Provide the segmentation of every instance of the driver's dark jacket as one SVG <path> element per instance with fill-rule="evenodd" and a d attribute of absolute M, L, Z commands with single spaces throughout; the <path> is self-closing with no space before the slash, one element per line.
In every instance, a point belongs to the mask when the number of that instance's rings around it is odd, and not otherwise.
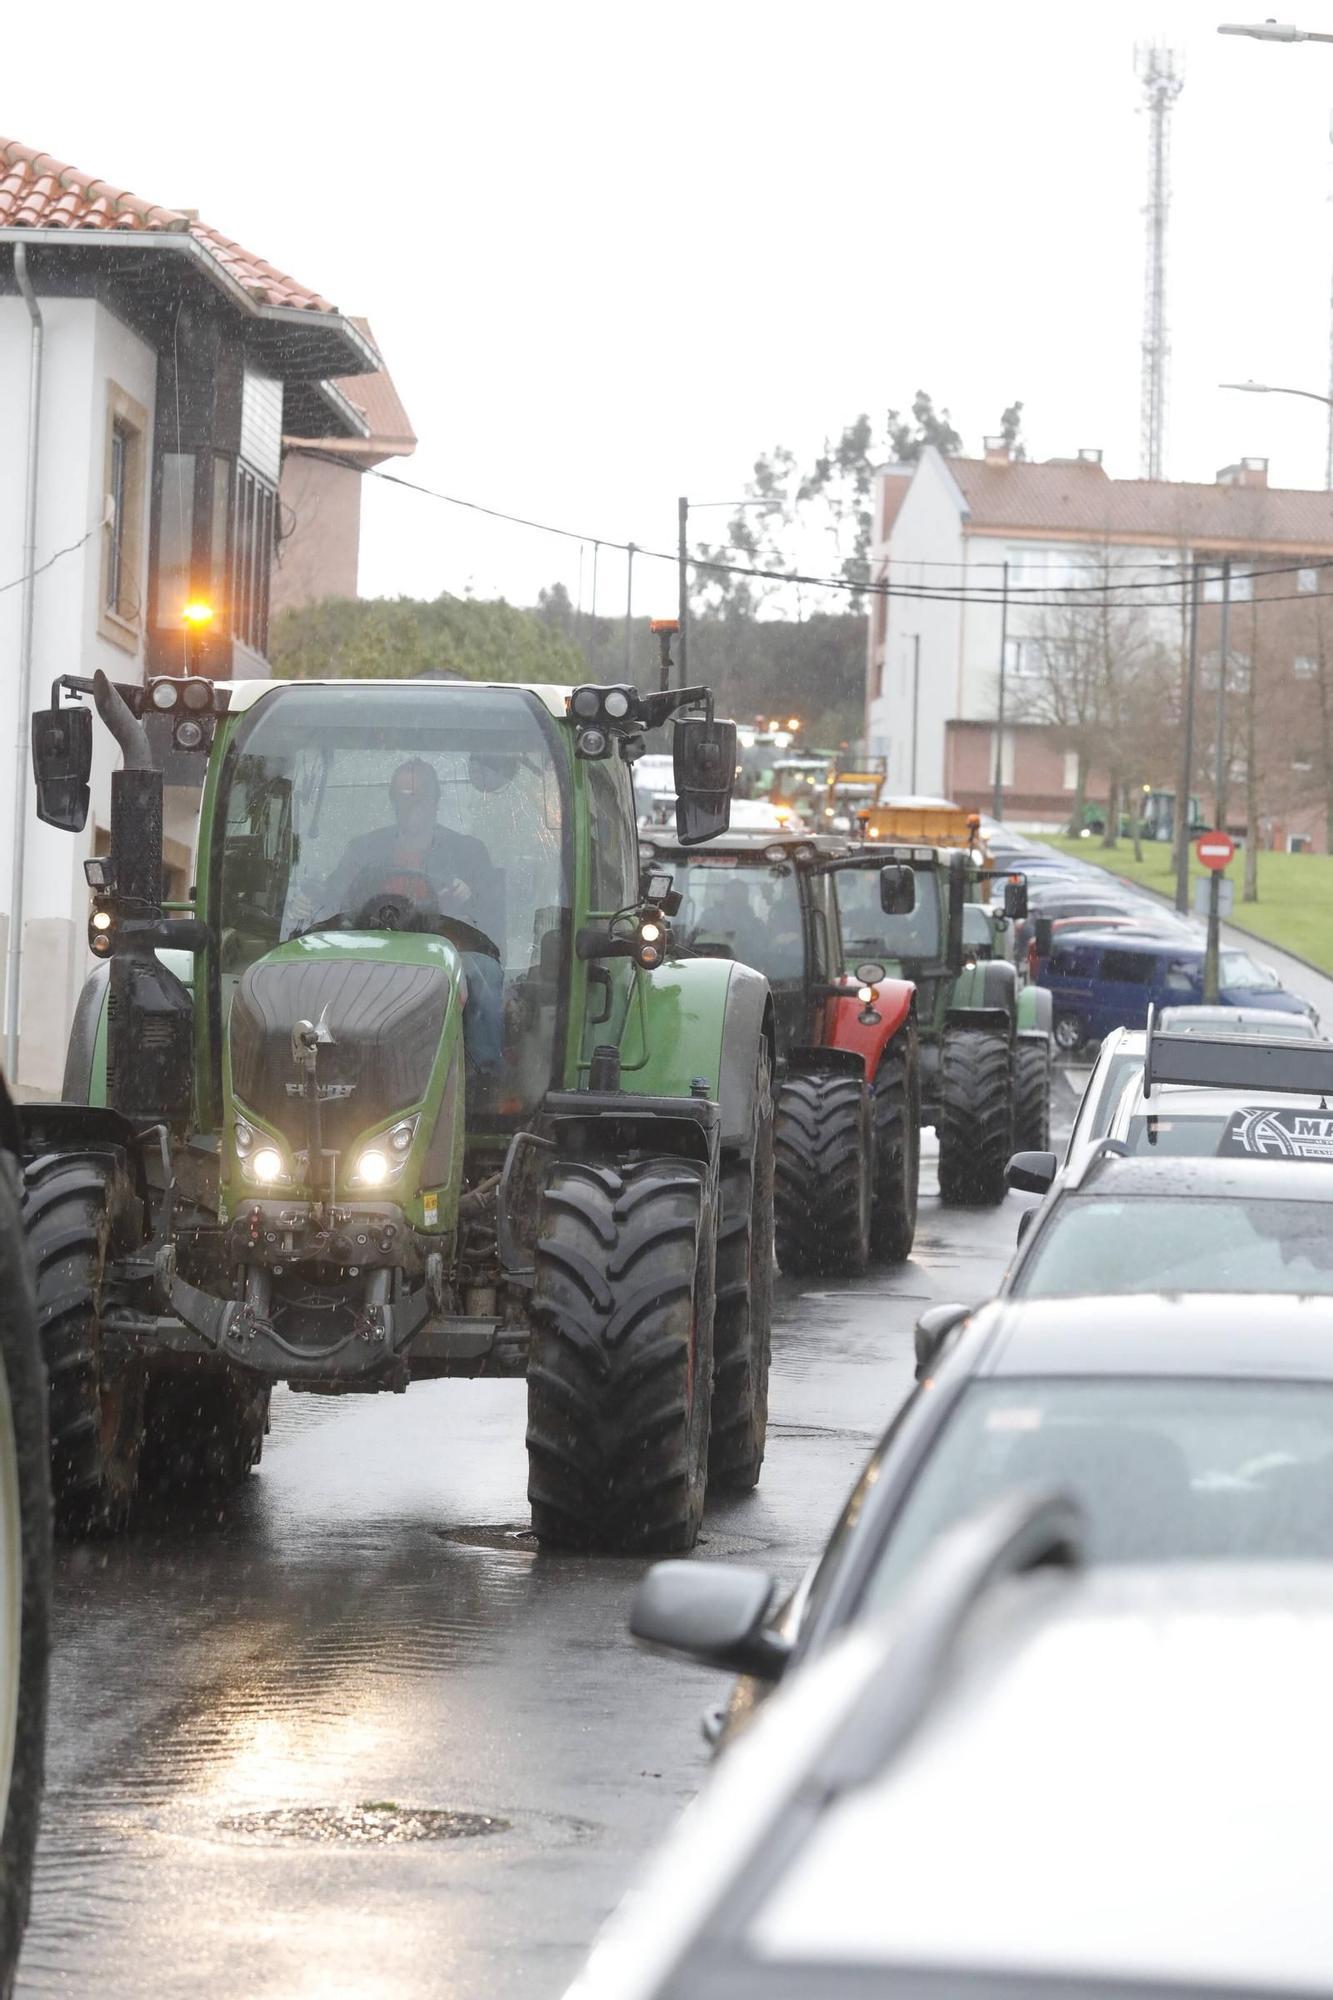
<path fill-rule="evenodd" d="M 488 932 L 498 931 L 503 937 L 502 874 L 493 863 L 485 845 L 476 837 L 436 824 L 425 860 L 410 866 L 395 859 L 402 839 L 397 827 L 380 828 L 352 840 L 325 885 L 321 898 L 322 914 L 355 913 L 347 909 L 347 898 L 355 888 L 363 898 L 379 892 L 393 892 L 394 877 L 426 876 L 441 899 L 442 914 L 458 916 Z M 462 881 L 471 892 L 468 901 L 453 909 L 445 892 L 454 879 Z"/>

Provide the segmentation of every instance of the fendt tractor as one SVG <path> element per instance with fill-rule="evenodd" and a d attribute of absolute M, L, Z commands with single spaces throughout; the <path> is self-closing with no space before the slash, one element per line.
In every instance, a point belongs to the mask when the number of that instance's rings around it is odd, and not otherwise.
<path fill-rule="evenodd" d="M 916 1224 L 920 1105 L 914 986 L 907 980 L 888 978 L 879 963 L 846 964 L 837 888 L 848 872 L 867 877 L 860 889 L 887 911 L 913 903 L 910 873 L 846 842 L 795 834 L 729 832 L 696 853 L 654 828 L 644 839 L 654 863 L 670 870 L 679 910 L 673 921 L 678 953 L 742 961 L 765 973 L 773 998 L 778 1068 L 775 1104 L 775 1217 L 777 1262 L 789 1276 L 864 1273 L 872 1257 L 895 1263 L 910 1255 Z"/>
<path fill-rule="evenodd" d="M 1050 994 L 1037 986 L 1021 983 L 1011 957 L 1012 924 L 1027 912 L 1026 882 L 982 865 L 969 848 L 876 843 L 865 852 L 910 874 L 911 895 L 891 914 L 882 905 L 873 871 L 849 874 L 840 880 L 845 946 L 853 957 L 875 957 L 915 984 L 920 1041 L 922 1118 L 938 1131 L 940 1196 L 951 1205 L 994 1205 L 1004 1198 L 1007 1160 L 1018 1149 L 1044 1150 L 1048 1143 L 1052 1058 Z M 995 909 L 980 899 L 1003 881 L 1002 905 Z"/>
<path fill-rule="evenodd" d="M 273 1383 L 308 1392 L 403 1389 L 423 1377 L 526 1377 L 530 1500 L 535 1533 L 547 1543 L 620 1550 L 687 1549 L 696 1538 L 707 1481 L 752 1486 L 763 1458 L 769 1345 L 773 1016 L 764 978 L 738 964 L 667 962 L 666 878 L 640 877 L 630 765 L 650 730 L 673 718 L 679 838 L 690 845 L 727 828 L 736 736 L 702 687 L 670 691 L 665 659 L 662 692 L 434 682 L 224 683 L 163 677 L 138 688 L 63 676 L 32 725 L 39 814 L 74 831 L 88 814 L 93 704 L 123 755 L 112 780 L 109 853 L 86 862 L 95 966 L 76 1013 L 62 1103 L 24 1106 L 28 1204 L 52 1394 L 53 1466 L 60 1518 L 74 1532 L 116 1527 L 140 1479 L 223 1484 L 240 1479 L 259 1455 Z M 164 903 L 163 811 L 171 828 L 198 820 L 194 887 Z M 728 1243 L 725 1292 L 714 1311 L 718 1240 Z"/>

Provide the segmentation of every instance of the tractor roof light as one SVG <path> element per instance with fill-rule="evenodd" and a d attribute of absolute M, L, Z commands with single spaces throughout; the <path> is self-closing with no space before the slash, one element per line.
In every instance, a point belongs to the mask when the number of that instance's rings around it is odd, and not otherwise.
<path fill-rule="evenodd" d="M 94 911 L 90 920 L 93 930 L 100 932 L 109 931 L 112 927 L 113 919 L 109 911 L 99 908 Z"/>
<path fill-rule="evenodd" d="M 599 714 L 601 705 L 599 692 L 595 687 L 583 686 L 576 690 L 569 701 L 573 714 L 582 719 L 592 719 Z"/>
<path fill-rule="evenodd" d="M 171 680 L 157 680 L 151 686 L 149 692 L 149 700 L 152 707 L 160 712 L 168 712 L 178 705 L 181 692 L 179 685 Z"/>
<path fill-rule="evenodd" d="M 763 858 L 773 864 L 784 863 L 789 859 L 793 850 L 786 846 L 776 843 L 771 843 L 763 849 Z"/>
<path fill-rule="evenodd" d="M 207 679 L 192 677 L 186 681 L 181 691 L 181 699 L 185 708 L 197 713 L 209 710 L 213 705 L 213 687 Z"/>
<path fill-rule="evenodd" d="M 204 724 L 191 717 L 186 717 L 177 724 L 174 733 L 173 740 L 175 748 L 188 752 L 199 749 L 204 744 L 205 736 Z"/>

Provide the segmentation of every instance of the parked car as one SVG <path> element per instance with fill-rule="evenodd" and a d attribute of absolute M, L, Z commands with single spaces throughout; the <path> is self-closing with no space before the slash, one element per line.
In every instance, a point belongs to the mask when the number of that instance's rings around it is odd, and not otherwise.
<path fill-rule="evenodd" d="M 1141 1073 L 1146 1047 L 1146 1031 L 1141 1029 L 1115 1028 L 1103 1037 L 1075 1116 L 1064 1156 L 1068 1161 L 1090 1143 L 1106 1135 L 1124 1089 L 1134 1073 Z"/>
<path fill-rule="evenodd" d="M 603 1932 L 567 2000 L 818 2000 L 1105 1996 L 1121 2000 L 1326 1991 L 1333 1950 L 1325 1826 L 1333 1771 L 1326 1693 L 1333 1670 L 1333 1569 L 1326 1563 L 1097 1568 L 1086 1563 L 1079 1519 L 1059 1497 L 1013 1496 L 943 1536 L 891 1616 L 861 1625 L 779 1695 L 726 1757 Z"/>
<path fill-rule="evenodd" d="M 1148 1009 L 1203 1004 L 1204 946 L 1185 938 L 1122 938 L 1106 931 L 1058 942 L 1039 966 L 1036 982 L 1051 991 L 1056 1045 L 1068 1054 L 1118 1027 L 1138 1027 L 1144 1023 Z M 1311 1004 L 1283 988 L 1273 972 L 1261 967 L 1244 951 L 1224 947 L 1220 954 L 1220 1001 L 1223 1006 L 1303 1015 L 1317 1022 L 1317 1014 Z"/>
<path fill-rule="evenodd" d="M 1131 1314 L 1122 1295 L 1044 1299 L 1008 1295 L 975 1309 L 963 1303 L 936 1306 L 922 1315 L 916 1333 L 919 1384 L 897 1413 L 854 1487 L 823 1555 L 789 1596 L 761 1569 L 717 1563 L 660 1563 L 648 1571 L 633 1600 L 630 1631 L 644 1644 L 742 1675 L 718 1728 L 730 1737 L 777 1682 L 822 1651 L 842 1630 L 890 1607 L 937 1535 L 977 1505 L 1011 1488 L 1060 1484 L 1087 1510 L 1090 1551 L 1097 1560 L 1175 1562 L 1186 1558 L 1333 1555 L 1333 1295 L 1184 1294 L 1161 1287 L 1135 1293 Z M 1132 1232 L 1125 1230 L 1118 1250 L 1123 1266 L 1133 1265 Z"/>

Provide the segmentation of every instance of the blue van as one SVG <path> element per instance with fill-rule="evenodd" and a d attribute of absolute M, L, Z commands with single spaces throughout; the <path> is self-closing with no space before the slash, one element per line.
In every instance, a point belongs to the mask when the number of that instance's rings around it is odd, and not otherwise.
<path fill-rule="evenodd" d="M 1079 933 L 1055 940 L 1051 954 L 1040 961 L 1036 981 L 1052 993 L 1054 1035 L 1057 1046 L 1067 1054 L 1119 1027 L 1143 1028 L 1150 1002 L 1156 1009 L 1203 1004 L 1204 947 L 1180 939 L 1130 938 L 1121 933 Z M 1220 955 L 1219 997 L 1221 1005 L 1314 1015 L 1312 1006 L 1281 986 L 1275 975 L 1255 962 L 1246 951 L 1223 946 Z"/>

